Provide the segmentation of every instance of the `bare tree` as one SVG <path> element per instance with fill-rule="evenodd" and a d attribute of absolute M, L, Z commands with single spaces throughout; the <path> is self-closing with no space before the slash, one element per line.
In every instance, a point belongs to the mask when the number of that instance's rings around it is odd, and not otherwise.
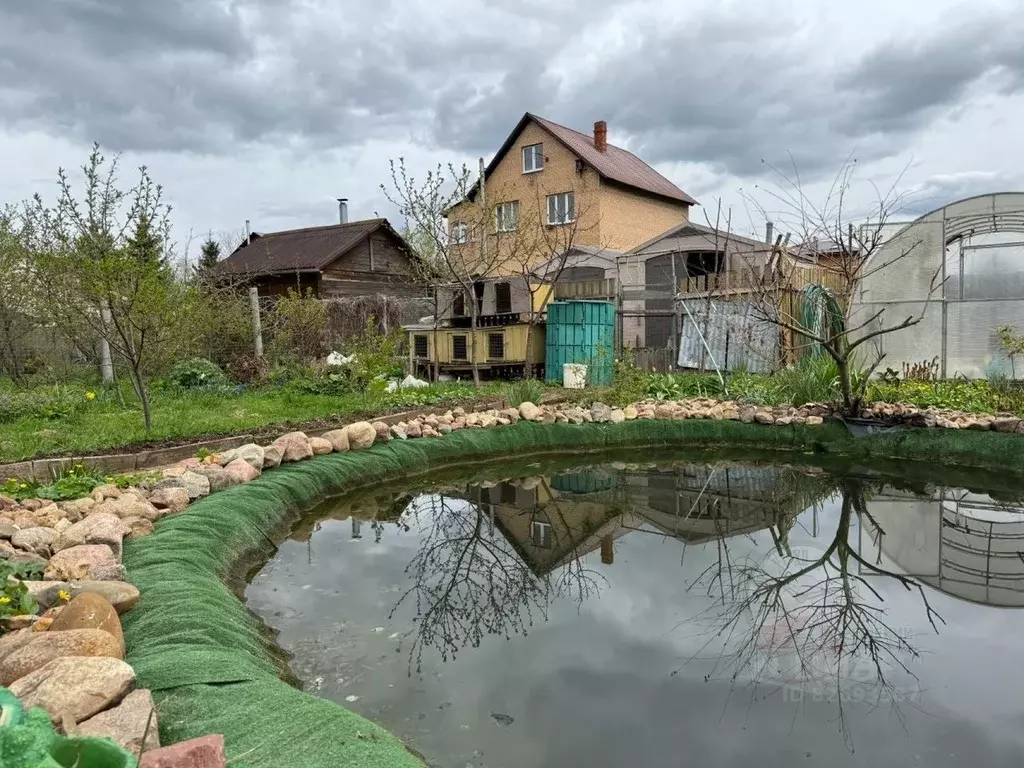
<path fill-rule="evenodd" d="M 21 380 L 28 351 L 26 337 L 32 327 L 35 301 L 31 288 L 31 254 L 29 246 L 28 222 L 21 212 L 13 206 L 0 207 L 0 369 L 17 382 Z"/>
<path fill-rule="evenodd" d="M 852 159 L 843 166 L 820 206 L 811 203 L 798 173 L 790 176 L 775 170 L 780 180 L 779 190 L 769 192 L 769 199 L 783 210 L 777 219 L 780 229 L 767 264 L 750 263 L 747 290 L 756 316 L 814 345 L 835 362 L 845 413 L 855 415 L 859 412 L 870 377 L 885 356 L 876 340 L 883 336 L 915 326 L 922 321 L 928 302 L 921 301 L 921 311 L 889 321 L 884 307 L 858 316 L 853 313 L 853 299 L 862 281 L 911 256 L 921 246 L 918 238 L 886 238 L 895 217 L 903 208 L 907 197 L 897 189 L 902 176 L 884 191 L 874 187 L 876 201 L 859 215 L 852 215 L 848 200 L 857 163 Z M 821 294 L 822 308 L 819 314 L 801 312 L 795 294 L 807 282 L 801 276 L 809 265 L 817 265 L 830 284 L 827 294 Z M 928 295 L 929 299 L 942 285 L 941 268 L 932 275 Z M 858 357 L 867 343 L 875 341 L 875 353 L 870 359 Z M 771 219 L 763 205 L 751 200 L 766 221 Z M 800 242 L 795 251 L 785 245 L 791 240 Z M 788 228 L 789 232 L 784 238 L 780 230 Z"/>
<path fill-rule="evenodd" d="M 882 531 L 868 510 L 864 484 L 853 479 L 840 483 L 841 511 L 833 536 L 822 551 L 812 554 L 791 550 L 784 537 L 776 538 L 779 560 L 740 558 L 731 553 L 728 539 L 720 542 L 718 560 L 696 579 L 717 602 L 701 619 L 709 624 L 709 640 L 698 656 L 717 645 L 721 652 L 706 678 L 747 679 L 754 688 L 762 684 L 794 684 L 828 691 L 839 708 L 839 724 L 849 747 L 853 743 L 845 722 L 845 706 L 852 690 L 871 705 L 890 704 L 897 717 L 908 696 L 892 676 L 901 674 L 916 682 L 917 678 L 910 664 L 920 656 L 912 637 L 891 623 L 882 604 L 885 600 L 873 580 L 883 577 L 920 596 L 926 619 L 937 634 L 944 621 L 932 607 L 925 589 L 914 578 L 888 569 L 862 556 L 853 543 L 854 522 Z"/>

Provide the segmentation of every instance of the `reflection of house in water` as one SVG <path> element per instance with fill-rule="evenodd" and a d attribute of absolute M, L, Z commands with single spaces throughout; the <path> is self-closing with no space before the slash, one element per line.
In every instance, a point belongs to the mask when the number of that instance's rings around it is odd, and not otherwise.
<path fill-rule="evenodd" d="M 1024 607 L 1024 508 L 994 502 L 989 496 L 945 489 L 930 499 L 888 490 L 872 499 L 868 508 L 873 521 L 866 522 L 861 531 L 860 549 L 865 559 L 907 574 L 940 591 L 969 601 L 1004 607 Z"/>
<path fill-rule="evenodd" d="M 770 528 L 777 541 L 783 539 L 796 517 L 820 499 L 822 484 L 795 471 L 771 466 L 713 466 L 692 464 L 663 469 L 583 472 L 505 482 L 489 487 L 470 487 L 467 497 L 491 515 L 497 525 L 537 575 L 546 573 L 600 548 L 602 563 L 611 564 L 614 559 L 614 540 L 627 533 L 640 530 L 668 535 L 691 544 Z"/>

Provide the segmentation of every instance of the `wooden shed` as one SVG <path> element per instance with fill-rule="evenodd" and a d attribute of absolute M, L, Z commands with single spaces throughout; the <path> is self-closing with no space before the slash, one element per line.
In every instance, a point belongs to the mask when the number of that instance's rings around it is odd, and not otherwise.
<path fill-rule="evenodd" d="M 282 295 L 290 289 L 302 289 L 322 298 L 339 298 L 379 294 L 419 298 L 428 294 L 428 289 L 416 279 L 414 252 L 386 219 L 379 218 L 333 225 L 266 233 L 254 233 L 216 268 L 218 275 L 257 286 L 262 296 Z"/>

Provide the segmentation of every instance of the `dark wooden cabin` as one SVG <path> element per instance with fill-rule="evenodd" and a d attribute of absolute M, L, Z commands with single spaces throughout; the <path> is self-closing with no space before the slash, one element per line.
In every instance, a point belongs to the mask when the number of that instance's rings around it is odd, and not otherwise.
<path fill-rule="evenodd" d="M 428 288 L 416 279 L 413 267 L 414 252 L 385 218 L 261 234 L 255 233 L 216 268 L 219 275 L 257 286 L 261 296 L 281 296 L 291 289 L 301 289 L 323 298 L 338 298 L 380 294 L 403 297 L 421 297 L 427 294 Z"/>

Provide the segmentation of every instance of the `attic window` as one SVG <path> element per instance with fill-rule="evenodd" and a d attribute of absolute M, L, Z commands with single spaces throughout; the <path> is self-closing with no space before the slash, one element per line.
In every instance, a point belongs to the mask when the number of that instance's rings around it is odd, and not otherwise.
<path fill-rule="evenodd" d="M 523 157 L 523 174 L 541 171 L 544 167 L 543 144 L 536 144 L 523 147 L 522 151 Z"/>
<path fill-rule="evenodd" d="M 465 309 L 465 294 L 460 290 L 454 294 L 452 305 L 452 315 L 458 317 L 464 316 L 466 314 Z"/>

